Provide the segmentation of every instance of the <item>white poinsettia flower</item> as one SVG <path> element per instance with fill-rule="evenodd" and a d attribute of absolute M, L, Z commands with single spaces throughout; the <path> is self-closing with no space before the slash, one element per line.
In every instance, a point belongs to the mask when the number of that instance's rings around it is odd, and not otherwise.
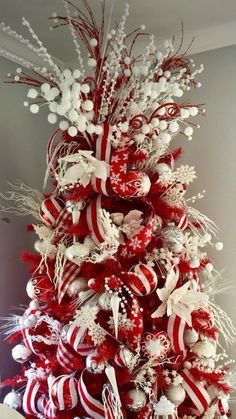
<path fill-rule="evenodd" d="M 105 161 L 101 161 L 92 156 L 93 151 L 85 150 L 80 150 L 79 152 L 74 154 L 63 157 L 59 159 L 59 166 L 58 181 L 61 186 L 65 186 L 69 184 L 79 182 L 82 186 L 86 187 L 91 181 L 92 175 L 105 181 L 109 174 L 109 165 Z M 68 167 L 69 163 L 71 165 Z"/>
<path fill-rule="evenodd" d="M 173 280 L 173 271 L 171 271 L 167 278 L 165 287 L 161 289 L 156 290 L 158 297 L 162 302 L 156 311 L 152 314 L 152 318 L 162 317 L 166 313 L 168 317 L 174 314 L 185 320 L 188 325 L 192 327 L 192 322 L 191 315 L 192 311 L 193 311 L 206 306 L 208 302 L 208 296 L 200 292 L 194 290 L 190 290 L 190 282 L 185 283 L 182 287 L 176 288 L 176 281 L 171 281 L 171 277 Z"/>

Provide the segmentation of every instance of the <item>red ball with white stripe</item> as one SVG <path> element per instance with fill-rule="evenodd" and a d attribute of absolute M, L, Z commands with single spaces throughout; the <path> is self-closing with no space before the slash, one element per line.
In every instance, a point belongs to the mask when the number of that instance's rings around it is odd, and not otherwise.
<path fill-rule="evenodd" d="M 127 284 L 134 294 L 141 297 L 141 296 L 145 296 L 150 294 L 151 293 L 156 289 L 158 280 L 155 271 L 151 268 L 152 267 L 145 264 L 140 263 L 131 268 L 130 272 L 134 274 L 135 275 L 131 275 Z"/>
<path fill-rule="evenodd" d="M 41 207 L 40 211 L 39 213 L 41 218 L 47 226 L 54 227 L 58 218 L 58 217 L 61 212 L 63 208 L 61 200 L 53 196 L 51 196 L 43 201 Z"/>
<path fill-rule="evenodd" d="M 77 405 L 78 401 L 78 382 L 73 376 L 69 375 L 63 375 L 54 379 L 50 385 L 50 390 L 49 388 L 51 403 L 52 401 L 53 406 L 59 410 L 68 410 L 72 409 Z"/>

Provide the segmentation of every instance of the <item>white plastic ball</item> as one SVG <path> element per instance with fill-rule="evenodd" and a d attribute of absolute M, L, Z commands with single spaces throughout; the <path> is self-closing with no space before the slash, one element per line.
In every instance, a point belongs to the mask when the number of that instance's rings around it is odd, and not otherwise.
<path fill-rule="evenodd" d="M 62 120 L 59 124 L 59 128 L 63 131 L 66 131 L 68 129 L 69 125 L 68 121 L 63 120 L 63 122 Z"/>
<path fill-rule="evenodd" d="M 222 242 L 219 242 L 215 243 L 215 248 L 217 251 L 221 251 L 223 248 L 223 243 Z"/>
<path fill-rule="evenodd" d="M 186 136 L 190 137 L 193 133 L 193 128 L 189 126 L 185 128 L 184 133 Z"/>
<path fill-rule="evenodd" d="M 170 132 L 175 133 L 179 130 L 179 124 L 175 121 L 174 121 L 169 124 L 169 128 Z"/>
<path fill-rule="evenodd" d="M 126 77 L 130 77 L 131 75 L 132 74 L 130 69 L 125 69 L 124 72 L 124 74 Z"/>
<path fill-rule="evenodd" d="M 57 115 L 54 113 L 50 113 L 48 116 L 48 122 L 51 124 L 55 124 L 57 121 Z"/>
<path fill-rule="evenodd" d="M 182 108 L 180 112 L 181 118 L 185 119 L 189 117 L 190 114 L 189 113 L 188 109 L 186 109 Z"/>
<path fill-rule="evenodd" d="M 200 358 L 214 358 L 216 354 L 216 347 L 215 342 L 211 342 L 210 340 L 206 340 L 195 343 L 192 347 L 192 351 Z"/>
<path fill-rule="evenodd" d="M 144 31 L 146 28 L 146 27 L 143 23 L 140 27 L 140 30 Z"/>
<path fill-rule="evenodd" d="M 29 105 L 29 102 L 28 101 L 24 101 L 23 105 L 26 107 L 30 106 Z"/>
<path fill-rule="evenodd" d="M 211 263 L 207 263 L 205 267 L 206 271 L 209 273 L 211 273 L 212 272 L 214 268 L 212 264 Z"/>
<path fill-rule="evenodd" d="M 71 122 L 73 122 L 77 121 L 78 115 L 77 111 L 73 109 L 71 109 L 68 114 L 68 116 Z"/>
<path fill-rule="evenodd" d="M 88 125 L 86 131 L 87 129 L 88 134 L 94 134 L 95 130 L 95 125 L 94 124 L 90 124 Z"/>
<path fill-rule="evenodd" d="M 65 69 L 63 72 L 63 73 L 65 77 L 66 78 L 70 78 L 72 75 L 72 73 L 70 69 Z"/>
<path fill-rule="evenodd" d="M 90 112 L 88 111 L 92 111 L 94 106 L 92 101 L 90 100 L 85 100 L 83 103 L 83 108 L 84 110 Z"/>
<path fill-rule="evenodd" d="M 184 333 L 184 342 L 186 345 L 191 347 L 193 345 L 198 341 L 199 337 L 199 336 L 198 332 L 193 329 L 186 329 Z"/>
<path fill-rule="evenodd" d="M 91 43 L 89 44 L 93 47 L 95 47 L 99 44 L 98 43 L 97 39 L 93 38 L 91 38 L 89 43 Z"/>
<path fill-rule="evenodd" d="M 166 388 L 165 393 L 169 401 L 170 400 L 175 406 L 179 406 L 185 399 L 186 393 L 184 389 L 180 384 L 176 386 L 175 386 L 172 384 L 171 384 Z"/>
<path fill-rule="evenodd" d="M 27 94 L 27 98 L 28 97 L 32 99 L 35 99 L 38 95 L 38 91 L 36 89 L 32 88 L 30 88 Z"/>
<path fill-rule="evenodd" d="M 86 358 L 86 367 L 88 371 L 94 374 L 100 374 L 104 372 L 105 367 L 105 363 L 102 361 L 98 361 L 96 358 L 93 353 L 91 354 L 89 354 Z"/>
<path fill-rule="evenodd" d="M 78 131 L 76 127 L 72 126 L 71 125 L 68 129 L 68 133 L 71 137 L 75 137 L 77 135 Z"/>
<path fill-rule="evenodd" d="M 39 111 L 39 105 L 35 104 L 32 104 L 30 107 L 30 111 L 34 114 L 38 113 Z"/>
<path fill-rule="evenodd" d="M 128 406 L 128 408 L 132 411 L 137 412 L 143 408 L 146 404 L 147 403 L 147 399 L 145 394 L 143 390 L 137 388 L 129 391 L 128 394 L 129 398 L 132 400 Z"/>
<path fill-rule="evenodd" d="M 189 107 L 189 112 L 191 116 L 196 116 L 198 113 L 198 108 L 196 107 L 191 107 L 190 109 Z"/>
<path fill-rule="evenodd" d="M 78 277 L 80 278 L 75 279 L 69 286 L 67 290 L 67 294 L 72 298 L 78 296 L 78 294 L 86 289 L 87 289 L 87 281 L 82 277 Z"/>
<path fill-rule="evenodd" d="M 49 91 L 50 89 L 50 85 L 48 83 L 44 83 L 41 85 L 41 89 L 43 93 L 45 93 Z"/>
<path fill-rule="evenodd" d="M 82 84 L 81 87 L 81 92 L 85 94 L 88 94 L 90 91 L 90 86 L 89 85 L 85 83 L 86 84 Z"/>
<path fill-rule="evenodd" d="M 88 66 L 91 67 L 96 67 L 97 63 L 97 61 L 93 58 L 89 58 L 87 64 L 88 62 Z"/>
<path fill-rule="evenodd" d="M 81 73 L 79 69 L 75 69 L 73 72 L 73 76 L 76 80 L 77 79 L 81 76 Z"/>
<path fill-rule="evenodd" d="M 169 144 L 169 143 L 171 139 L 171 135 L 167 133 L 163 133 L 160 138 L 161 139 L 161 143 L 164 144 Z"/>
<path fill-rule="evenodd" d="M 199 258 L 195 258 L 191 260 L 189 264 L 190 268 L 195 269 L 199 267 L 200 266 L 200 262 Z"/>
<path fill-rule="evenodd" d="M 21 397 L 22 396 L 14 391 L 12 391 L 6 395 L 3 401 L 3 403 L 11 408 L 16 410 L 20 409 L 22 402 Z"/>
<path fill-rule="evenodd" d="M 21 363 L 23 363 L 28 360 L 32 353 L 32 351 L 23 344 L 18 344 L 12 348 L 12 356 L 15 361 Z"/>
<path fill-rule="evenodd" d="M 160 122 L 158 118 L 153 118 L 151 121 L 151 123 L 154 128 L 158 127 Z"/>
<path fill-rule="evenodd" d="M 160 130 L 165 130 L 167 127 L 167 122 L 165 120 L 161 120 L 159 123 L 158 128 L 159 126 Z"/>
<path fill-rule="evenodd" d="M 49 110 L 54 113 L 55 112 L 57 111 L 57 105 L 58 107 L 57 102 L 54 101 L 50 103 L 49 106 Z"/>
<path fill-rule="evenodd" d="M 95 128 L 95 132 L 97 135 L 101 135 L 103 132 L 103 126 L 99 125 L 98 124 Z"/>

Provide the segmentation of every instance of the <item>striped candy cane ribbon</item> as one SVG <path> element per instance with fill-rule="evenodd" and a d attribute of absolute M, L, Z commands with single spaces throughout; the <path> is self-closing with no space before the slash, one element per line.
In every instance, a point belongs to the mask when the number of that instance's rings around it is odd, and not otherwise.
<path fill-rule="evenodd" d="M 21 330 L 22 335 L 25 346 L 29 349 L 35 354 L 41 358 L 44 358 L 45 356 L 41 354 L 40 353 L 34 346 L 32 337 L 30 333 L 30 329 L 26 328 Z"/>
<path fill-rule="evenodd" d="M 93 199 L 89 205 L 86 210 L 86 215 L 87 221 L 91 236 L 93 240 L 96 244 L 97 245 L 104 242 L 106 237 L 106 233 L 102 225 L 100 218 L 100 210 L 102 209 L 101 202 L 101 195 L 99 195 L 94 199 Z"/>
<path fill-rule="evenodd" d="M 48 226 L 53 227 L 56 225 L 58 218 L 62 211 L 63 207 L 61 200 L 57 197 L 53 195 L 52 195 L 48 198 L 47 198 L 42 202 L 40 211 L 39 213 L 41 218 L 43 222 L 47 224 Z"/>
<path fill-rule="evenodd" d="M 62 375 L 57 377 L 51 382 L 50 387 L 50 397 L 51 401 L 55 408 L 59 410 L 73 409 L 77 405 L 78 401 L 78 394 L 77 387 L 78 383 L 76 379 L 75 379 L 73 375 Z"/>
<path fill-rule="evenodd" d="M 180 219 L 179 223 L 177 227 L 181 229 L 182 231 L 186 229 L 188 225 L 188 216 L 187 212 L 185 212 Z"/>
<path fill-rule="evenodd" d="M 105 419 L 105 416 L 104 407 L 100 402 L 90 395 L 88 391 L 84 382 L 84 370 L 81 375 L 79 381 L 78 385 L 78 389 L 80 400 L 81 403 L 85 411 L 89 416 L 90 418 L 95 419 Z"/>
<path fill-rule="evenodd" d="M 45 418 L 50 419 L 56 419 L 57 417 L 57 410 L 53 405 L 51 401 L 52 400 L 48 400 L 45 407 L 43 414 L 44 414 Z"/>
<path fill-rule="evenodd" d="M 227 414 L 229 410 L 229 406 L 228 401 L 226 397 L 222 397 L 224 398 L 219 399 L 217 403 L 217 411 L 219 414 L 221 419 L 226 419 L 228 418 Z"/>
<path fill-rule="evenodd" d="M 95 350 L 94 346 L 83 342 L 85 331 L 85 329 L 80 326 L 78 326 L 76 321 L 71 324 L 71 325 L 68 330 L 67 335 L 67 341 L 75 351 L 76 352 L 82 356 L 86 356 L 85 357 Z"/>
<path fill-rule="evenodd" d="M 39 392 L 40 384 L 38 381 L 34 380 L 30 379 L 32 380 L 28 380 L 25 391 L 23 397 L 23 401 L 22 406 L 25 413 L 31 415 L 38 414 L 38 410 L 37 403 L 39 396 Z"/>
<path fill-rule="evenodd" d="M 64 267 L 63 273 L 61 279 L 59 283 L 58 292 L 58 296 L 59 304 L 60 304 L 68 289 L 68 288 L 78 275 L 80 271 L 80 266 L 77 265 L 69 261 L 67 261 Z"/>
<path fill-rule="evenodd" d="M 104 124 L 103 127 L 103 134 L 98 137 L 96 141 L 95 150 L 95 158 L 101 161 L 105 161 L 106 163 L 110 164 L 111 151 L 110 132 L 110 127 L 108 124 Z M 109 179 L 105 180 L 103 180 L 92 175 L 92 184 L 95 191 L 97 192 L 108 196 L 109 194 Z"/>
<path fill-rule="evenodd" d="M 185 369 L 179 372 L 182 377 L 183 377 L 183 381 L 182 385 L 188 395 L 196 407 L 201 416 L 208 407 L 210 405 L 211 401 L 209 394 L 203 385 L 198 381 L 194 378 L 188 369 Z"/>
<path fill-rule="evenodd" d="M 57 348 L 57 352 L 56 356 L 59 363 L 66 373 L 70 373 L 74 372 L 74 361 L 76 357 L 76 353 L 70 345 L 62 340 L 60 340 Z"/>
<path fill-rule="evenodd" d="M 172 314 L 169 318 L 168 320 L 167 333 L 171 341 L 171 345 L 174 352 L 185 352 L 185 346 L 183 336 L 184 338 L 184 332 L 186 324 L 186 322 L 178 316 L 174 314 Z"/>

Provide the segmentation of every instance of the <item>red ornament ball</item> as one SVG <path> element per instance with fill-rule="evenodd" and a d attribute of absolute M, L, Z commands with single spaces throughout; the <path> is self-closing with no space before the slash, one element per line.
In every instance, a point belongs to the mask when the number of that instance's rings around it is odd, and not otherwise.
<path fill-rule="evenodd" d="M 134 274 L 135 275 L 130 275 L 130 279 L 128 283 L 127 284 L 134 294 L 138 296 L 144 296 L 148 295 L 153 292 L 156 288 L 158 280 L 155 271 L 149 266 L 145 264 L 140 263 L 131 268 L 130 272 Z"/>
<path fill-rule="evenodd" d="M 126 184 L 128 195 L 131 197 L 141 197 L 146 196 L 149 192 L 151 185 L 151 183 L 150 179 L 147 174 L 144 173 L 144 172 L 132 170 L 132 171 L 128 172 L 127 177 Z"/>
<path fill-rule="evenodd" d="M 54 288 L 53 284 L 47 276 L 40 275 L 38 276 L 30 279 L 27 284 L 26 289 L 27 294 L 32 300 L 36 300 L 44 302 L 46 302 L 51 299 L 54 295 Z"/>
<path fill-rule="evenodd" d="M 53 380 L 50 386 L 50 397 L 51 401 L 55 408 L 59 410 L 68 410 L 73 409 L 77 405 L 78 401 L 78 390 L 77 392 L 78 384 L 77 380 L 73 376 L 69 375 L 61 375 Z"/>

